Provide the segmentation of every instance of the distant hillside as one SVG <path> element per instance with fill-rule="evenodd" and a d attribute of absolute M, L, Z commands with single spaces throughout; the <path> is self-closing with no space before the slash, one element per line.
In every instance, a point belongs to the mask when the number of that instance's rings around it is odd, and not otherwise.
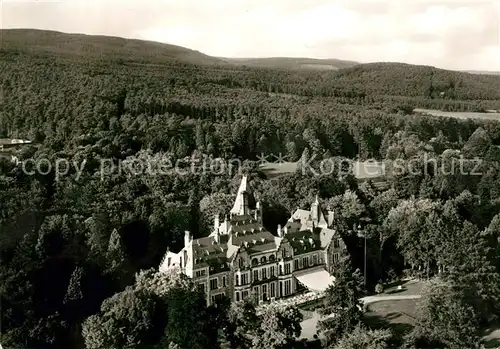
<path fill-rule="evenodd" d="M 178 46 L 156 42 L 116 37 L 79 34 L 71 34 L 53 31 L 30 29 L 2 29 L 0 33 L 0 50 L 14 50 L 23 52 L 59 54 L 85 57 L 108 58 L 127 61 L 159 63 L 173 60 L 185 63 L 209 65 L 215 64 L 261 68 L 296 69 L 331 70 L 335 70 L 355 66 L 356 62 L 333 59 L 289 58 L 282 57 L 270 58 L 219 58 L 210 56 L 197 51 Z"/>
<path fill-rule="evenodd" d="M 209 56 L 197 51 L 178 46 L 155 42 L 106 36 L 100 36 L 80 34 L 71 34 L 53 31 L 29 29 L 1 29 L 0 34 L 0 50 L 16 50 L 22 52 L 64 54 L 86 57 L 106 57 L 116 59 L 154 62 L 177 61 L 198 64 L 226 64 L 218 58 Z"/>
<path fill-rule="evenodd" d="M 301 58 L 273 57 L 269 58 L 220 58 L 232 64 L 246 66 L 250 67 L 267 68 L 294 69 L 332 70 L 337 70 L 354 66 L 360 63 L 352 61 L 348 61 L 336 59 L 323 59 Z"/>
<path fill-rule="evenodd" d="M 440 109 L 444 107 L 438 104 L 445 100 L 455 103 L 452 110 L 469 111 L 478 111 L 490 109 L 499 109 L 498 102 L 500 98 L 500 75 L 472 74 L 464 72 L 444 70 L 429 66 L 422 66 L 399 63 L 376 63 L 360 64 L 356 62 L 333 59 L 289 58 L 284 57 L 262 58 L 221 58 L 209 56 L 197 51 L 178 46 L 155 42 L 113 37 L 78 34 L 69 34 L 51 31 L 28 29 L 9 29 L 0 31 L 0 53 L 5 52 L 13 62 L 17 60 L 16 53 L 29 52 L 37 56 L 47 53 L 72 60 L 80 59 L 86 64 L 103 60 L 134 66 L 139 65 L 151 65 L 151 69 L 160 69 L 162 65 L 175 63 L 218 66 L 209 83 L 230 88 L 250 88 L 259 91 L 298 95 L 346 98 L 363 98 L 370 95 L 370 102 L 375 102 L 374 96 L 397 98 L 403 97 L 418 98 L 423 101 L 413 106 L 429 109 Z M 473 108 L 459 106 L 455 101 L 484 101 Z M 293 70 L 293 72 L 278 72 L 283 69 Z M 380 97 L 377 103 L 386 104 Z M 258 68 L 268 68 L 265 72 Z"/>
<path fill-rule="evenodd" d="M 358 65 L 338 71 L 335 78 L 331 81 L 332 86 L 351 86 L 367 95 L 382 95 L 416 97 L 421 97 L 433 99 L 470 100 L 500 100 L 500 76 L 472 74 L 463 72 L 440 69 L 429 66 L 413 65 L 401 63 L 388 63 L 371 63 Z"/>
<path fill-rule="evenodd" d="M 472 74 L 487 75 L 500 75 L 500 72 L 492 71 L 465 71 Z"/>

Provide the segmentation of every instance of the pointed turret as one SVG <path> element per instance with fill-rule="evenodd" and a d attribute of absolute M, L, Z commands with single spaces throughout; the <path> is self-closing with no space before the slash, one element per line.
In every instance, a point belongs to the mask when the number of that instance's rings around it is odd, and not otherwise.
<path fill-rule="evenodd" d="M 328 224 L 324 216 L 320 206 L 318 195 L 317 194 L 314 202 L 311 206 L 311 210 L 310 213 L 312 222 L 314 227 L 327 228 Z"/>
<path fill-rule="evenodd" d="M 248 202 L 249 197 L 248 184 L 248 179 L 246 175 L 243 175 L 236 197 L 233 207 L 230 211 L 231 215 L 245 215 L 249 214 Z"/>

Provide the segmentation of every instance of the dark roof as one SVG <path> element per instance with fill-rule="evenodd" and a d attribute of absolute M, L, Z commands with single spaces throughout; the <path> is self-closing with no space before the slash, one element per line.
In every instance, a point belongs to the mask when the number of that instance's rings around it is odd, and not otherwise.
<path fill-rule="evenodd" d="M 300 231 L 287 233 L 285 237 L 287 239 L 294 250 L 294 255 L 305 253 L 321 249 L 321 241 L 319 231 L 312 232 L 309 230 L 304 231 Z"/>
<path fill-rule="evenodd" d="M 277 249 L 276 237 L 268 231 L 257 221 L 250 216 L 246 215 L 240 216 L 233 216 L 229 222 L 229 234 L 220 234 L 218 244 L 214 236 L 205 237 L 193 240 L 193 256 L 196 266 L 201 266 L 209 260 L 215 259 L 222 263 L 229 263 L 234 254 L 240 246 L 245 248 L 249 254 L 262 252 Z M 232 234 L 232 243 L 228 240 Z"/>

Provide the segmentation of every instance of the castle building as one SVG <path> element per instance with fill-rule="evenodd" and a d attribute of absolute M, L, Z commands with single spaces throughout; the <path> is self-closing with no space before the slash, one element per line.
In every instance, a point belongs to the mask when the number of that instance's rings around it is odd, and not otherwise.
<path fill-rule="evenodd" d="M 278 226 L 276 237 L 262 226 L 262 207 L 259 201 L 251 209 L 249 203 L 252 196 L 247 177 L 243 176 L 234 204 L 228 215 L 221 221 L 217 214 L 214 218 L 213 232 L 207 237 L 193 239 L 190 232 L 185 232 L 184 247 L 178 254 L 168 251 L 164 257 L 159 268 L 162 272 L 170 268 L 180 268 L 181 272 L 192 278 L 204 290 L 209 306 L 218 298 L 225 296 L 237 301 L 252 296 L 258 303 L 291 296 L 305 289 L 322 293 L 335 279 L 327 272 L 340 256 L 345 246 L 340 236 L 333 227 L 335 213 L 329 212 L 326 220 L 321 210 L 317 197 L 310 210 L 297 210 L 283 227 Z"/>
<path fill-rule="evenodd" d="M 30 141 L 19 139 L 1 139 L 0 137 L 0 158 L 4 158 L 13 162 L 17 162 L 18 160 L 16 156 L 15 155 L 16 151 L 20 149 L 23 145 L 32 143 Z"/>

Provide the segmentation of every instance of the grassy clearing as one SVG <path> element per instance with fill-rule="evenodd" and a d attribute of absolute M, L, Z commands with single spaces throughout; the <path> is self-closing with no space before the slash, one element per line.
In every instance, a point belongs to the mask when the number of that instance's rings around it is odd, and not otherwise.
<path fill-rule="evenodd" d="M 374 162 L 368 161 L 364 162 L 356 161 L 352 164 L 354 173 L 357 179 L 362 180 L 366 180 L 370 179 L 375 180 L 384 177 L 385 173 L 385 165 L 381 162 Z M 269 178 L 271 179 L 283 174 L 292 173 L 297 171 L 298 163 L 296 162 L 285 162 L 281 163 L 267 163 L 260 165 L 259 169 L 263 173 Z"/>
<path fill-rule="evenodd" d="M 461 119 L 472 119 L 491 120 L 495 120 L 500 121 L 500 113 L 491 112 L 491 113 L 464 112 L 450 112 L 437 110 L 423 109 L 415 109 L 414 112 L 418 113 L 427 114 L 435 116 L 450 117 Z"/>
<path fill-rule="evenodd" d="M 394 300 L 392 301 L 381 301 L 369 304 L 364 317 L 365 324 L 374 329 L 384 328 L 388 328 L 392 330 L 396 337 L 401 338 L 412 330 L 417 320 L 417 312 L 419 300 Z"/>

